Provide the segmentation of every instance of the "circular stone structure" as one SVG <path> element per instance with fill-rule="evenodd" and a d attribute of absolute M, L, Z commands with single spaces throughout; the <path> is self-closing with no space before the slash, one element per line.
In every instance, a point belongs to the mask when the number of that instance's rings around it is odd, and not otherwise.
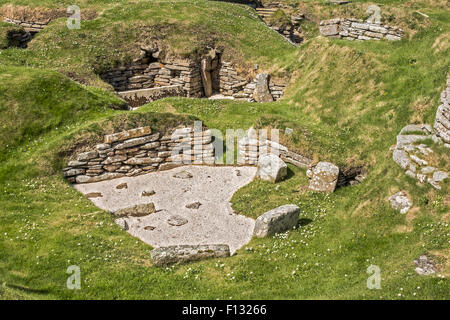
<path fill-rule="evenodd" d="M 244 216 L 235 214 L 231 208 L 230 199 L 237 190 L 251 182 L 255 177 L 257 168 L 248 166 L 235 167 L 229 166 L 182 166 L 171 170 L 154 172 L 134 177 L 125 177 L 101 182 L 73 185 L 76 189 L 86 195 L 95 192 L 99 192 L 104 196 L 90 199 L 95 205 L 104 210 L 112 212 L 137 205 L 153 202 L 156 208 L 156 212 L 142 217 L 124 217 L 115 220 L 120 225 L 128 225 L 127 232 L 156 248 L 157 247 L 176 245 L 223 244 L 229 245 L 231 253 L 248 243 L 252 236 L 255 220 Z M 170 225 L 167 221 L 174 216 L 186 219 L 187 223 L 177 226 Z M 187 172 L 193 176 L 188 179 L 182 179 L 174 177 L 181 173 Z M 202 204 L 195 211 L 185 206 L 197 202 Z M 147 190 L 155 190 L 154 194 L 150 196 L 141 196 Z M 117 190 L 116 186 L 127 183 L 127 188 Z"/>

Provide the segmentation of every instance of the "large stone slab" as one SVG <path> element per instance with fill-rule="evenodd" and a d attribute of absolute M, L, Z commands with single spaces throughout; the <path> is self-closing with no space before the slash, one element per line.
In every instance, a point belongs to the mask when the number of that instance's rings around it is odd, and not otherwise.
<path fill-rule="evenodd" d="M 257 176 L 263 180 L 268 181 L 275 182 L 279 182 L 287 176 L 287 166 L 285 162 L 277 156 L 273 154 L 264 154 L 259 157 L 258 163 L 258 167 Z"/>
<path fill-rule="evenodd" d="M 210 245 L 181 245 L 161 247 L 155 249 L 150 252 L 152 257 L 153 263 L 156 266 L 163 266 L 167 265 L 184 263 L 194 261 L 212 258 L 221 258 L 230 256 L 230 249 L 228 245 L 224 244 L 214 244 Z"/>
<path fill-rule="evenodd" d="M 124 174 L 112 172 L 107 172 L 109 173 L 105 173 L 98 176 L 94 176 L 80 175 L 76 177 L 76 183 L 81 183 L 79 184 L 86 183 L 90 183 L 97 182 L 119 178 L 124 176 Z"/>
<path fill-rule="evenodd" d="M 253 232 L 254 236 L 259 237 L 266 237 L 278 233 L 284 232 L 293 228 L 297 225 L 299 217 L 300 210 L 298 206 L 292 204 L 288 204 L 271 210 L 263 214 L 256 219 L 255 227 Z"/>
<path fill-rule="evenodd" d="M 116 211 L 113 213 L 115 217 L 119 218 L 120 217 L 130 216 L 135 217 L 143 217 L 156 212 L 154 203 L 144 203 L 146 204 L 141 204 L 126 208 L 120 209 Z"/>
<path fill-rule="evenodd" d="M 104 136 L 104 141 L 106 144 L 110 144 L 114 142 L 126 140 L 128 139 L 140 137 L 151 134 L 151 128 L 147 126 L 143 127 L 128 130 Z"/>
<path fill-rule="evenodd" d="M 320 33 L 325 36 L 335 36 L 339 34 L 339 25 L 337 24 L 329 24 L 331 25 L 326 25 L 320 26 Z"/>
<path fill-rule="evenodd" d="M 269 102 L 274 101 L 269 88 L 269 75 L 265 73 L 261 73 L 256 76 L 256 86 L 254 92 L 254 97 L 255 101 L 260 102 Z"/>
<path fill-rule="evenodd" d="M 129 139 L 119 144 L 114 147 L 115 150 L 119 150 L 133 147 L 139 145 L 144 144 L 155 141 L 159 138 L 159 133 L 154 133 L 156 134 L 135 138 Z"/>
<path fill-rule="evenodd" d="M 319 162 L 316 166 L 308 170 L 307 174 L 310 179 L 309 182 L 309 189 L 315 191 L 328 192 L 332 192 L 336 189 L 339 173 L 339 168 L 335 165 L 331 163 L 327 162 Z"/>

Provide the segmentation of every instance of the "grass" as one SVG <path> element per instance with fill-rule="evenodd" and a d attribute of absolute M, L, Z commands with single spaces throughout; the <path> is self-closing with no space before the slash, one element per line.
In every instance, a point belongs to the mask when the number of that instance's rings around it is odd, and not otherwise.
<path fill-rule="evenodd" d="M 52 130 L 57 130 L 69 126 L 78 121 L 94 117 L 108 109 L 118 109 L 127 107 L 123 101 L 112 94 L 96 88 L 90 88 L 84 87 L 56 72 L 47 70 L 21 67 L 10 67 L 0 66 L 0 94 L 2 98 L 0 102 L 0 111 L 2 115 L 0 130 L 0 149 L 4 158 L 5 149 L 13 149 L 19 144 L 32 141 L 40 135 Z"/>
<path fill-rule="evenodd" d="M 275 65 L 280 69 L 287 56 L 294 54 L 295 48 L 284 40 L 278 33 L 266 27 L 250 7 L 233 5 L 228 3 L 204 1 L 190 1 L 156 2 L 141 1 L 136 3 L 126 4 L 106 9 L 97 19 L 82 22 L 82 29 L 72 30 L 67 28 L 65 18 L 55 20 L 31 42 L 28 50 L 19 52 L 6 50 L 0 57 L 2 63 L 10 65 L 21 65 L 25 63 L 32 67 L 52 69 L 61 72 L 82 83 L 102 87 L 107 87 L 97 75 L 119 65 L 127 64 L 140 55 L 140 46 L 157 44 L 167 57 L 183 58 L 188 57 L 198 58 L 207 45 L 222 49 L 222 59 L 233 62 L 242 68 L 250 70 L 255 63 L 260 64 L 261 68 L 269 70 Z M 253 33 L 245 32 L 254 29 Z"/>
<path fill-rule="evenodd" d="M 253 103 L 199 99 L 171 98 L 156 101 L 131 112 L 115 110 L 109 106 L 120 106 L 121 101 L 102 90 L 79 85 L 56 72 L 65 69 L 70 58 L 83 79 L 89 79 L 90 69 L 83 76 L 82 67 L 97 65 L 86 60 L 87 44 L 111 37 L 106 43 L 118 43 L 122 40 L 111 28 L 103 34 L 100 27 L 115 18 L 119 26 L 146 18 L 153 4 L 142 4 L 143 12 L 132 21 L 133 6 L 125 5 L 106 10 L 101 18 L 92 21 L 80 48 L 65 45 L 73 41 L 56 21 L 36 38 L 36 42 L 26 51 L 15 49 L 1 50 L 0 59 L 9 65 L 0 69 L 0 94 L 2 143 L 11 145 L 1 158 L 0 175 L 0 299 L 348 299 L 449 299 L 449 182 L 444 183 L 441 192 L 406 176 L 393 161 L 389 150 L 401 128 L 410 123 L 432 123 L 449 69 L 449 14 L 437 7 L 430 12 L 430 24 L 417 29 L 412 37 L 398 42 L 351 42 L 318 38 L 312 38 L 298 48 L 284 47 L 275 37 L 262 41 L 267 35 L 251 17 L 251 11 L 227 4 L 217 4 L 208 10 L 202 2 L 195 2 L 194 8 L 199 11 L 198 24 L 203 23 L 205 14 L 230 8 L 229 12 L 242 13 L 246 26 L 225 24 L 223 33 L 217 32 L 217 41 L 234 43 L 238 51 L 266 62 L 267 68 L 290 75 L 290 82 L 283 100 L 273 103 Z M 183 123 L 188 123 L 200 118 L 208 127 L 217 129 L 259 127 L 294 128 L 293 135 L 281 137 L 284 143 L 310 156 L 344 165 L 365 164 L 369 173 L 362 184 L 341 188 L 329 195 L 308 192 L 305 170 L 289 166 L 288 179 L 275 185 L 257 180 L 236 192 L 232 200 L 234 211 L 253 218 L 279 205 L 294 203 L 301 207 L 300 227 L 287 233 L 264 239 L 254 239 L 234 256 L 167 268 L 153 268 L 148 246 L 120 229 L 109 214 L 100 210 L 64 181 L 61 170 L 71 152 L 98 141 L 102 134 L 143 125 L 151 125 L 155 131 Z M 413 260 L 425 253 L 437 261 L 444 277 L 416 275 Z M 387 197 L 400 190 L 408 190 L 414 205 L 408 214 L 403 215 L 391 209 Z M 81 267 L 82 289 L 77 291 L 66 290 L 67 268 L 70 264 Z M 372 264 L 381 267 L 381 290 L 370 290 L 366 288 L 367 268 Z M 184 16 L 167 4 L 160 9 L 177 22 Z M 122 54 L 114 52 L 104 58 L 110 63 Z M 446 149 L 436 148 L 438 155 L 446 156 Z M 253 31 L 251 36 L 241 34 L 244 29 Z M 195 25 L 195 19 L 189 22 L 188 31 Z M 400 7 L 399 2 L 385 2 Z M 188 17 L 195 14 L 185 9 Z"/>

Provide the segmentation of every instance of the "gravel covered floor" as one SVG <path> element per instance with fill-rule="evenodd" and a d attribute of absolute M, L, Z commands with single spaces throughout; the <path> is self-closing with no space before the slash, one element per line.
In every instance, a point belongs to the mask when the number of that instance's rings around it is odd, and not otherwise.
<path fill-rule="evenodd" d="M 156 209 L 156 213 L 141 217 L 129 217 L 117 219 L 116 222 L 121 225 L 127 224 L 129 233 L 154 247 L 187 244 L 228 244 L 232 253 L 250 241 L 255 223 L 253 219 L 234 214 L 230 202 L 232 195 L 239 189 L 252 181 L 256 173 L 256 167 L 206 166 L 184 166 L 169 170 L 150 173 L 134 177 L 127 177 L 95 183 L 74 185 L 76 189 L 84 194 L 95 193 L 101 193 L 102 197 L 89 198 L 99 208 L 112 212 L 139 204 L 154 202 Z M 126 188 L 119 189 L 115 188 L 124 183 L 128 184 Z"/>

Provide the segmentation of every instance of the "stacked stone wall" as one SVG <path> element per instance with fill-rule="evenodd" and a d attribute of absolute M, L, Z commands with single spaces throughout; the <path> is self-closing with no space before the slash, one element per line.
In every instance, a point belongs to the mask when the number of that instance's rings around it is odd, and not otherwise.
<path fill-rule="evenodd" d="M 22 26 L 26 31 L 34 33 L 40 32 L 46 25 L 47 27 L 48 22 L 28 21 L 24 21 L 13 19 L 11 19 L 7 17 L 3 17 L 3 21 L 11 23 L 17 25 Z"/>
<path fill-rule="evenodd" d="M 256 86 L 256 78 L 252 80 L 248 80 L 242 75 L 238 74 L 238 73 L 231 63 L 227 62 L 222 62 L 220 67 L 219 76 L 219 83 L 220 93 L 225 96 L 232 96 L 233 98 L 251 101 L 255 101 L 253 97 Z M 273 100 L 277 100 L 281 98 L 284 92 L 285 85 L 280 83 L 276 83 L 270 79 L 269 83 L 269 87 Z"/>
<path fill-rule="evenodd" d="M 390 26 L 379 23 L 371 23 L 358 19 L 346 19 L 336 18 L 338 19 L 325 20 L 320 22 L 320 33 L 325 36 L 328 37 L 338 38 L 350 40 L 379 40 L 383 39 L 390 40 L 399 40 L 404 37 L 404 33 L 402 29 L 394 26 Z"/>
<path fill-rule="evenodd" d="M 68 163 L 67 167 L 63 169 L 63 174 L 70 183 L 84 183 L 97 182 L 127 176 L 134 176 L 160 170 L 167 170 L 187 163 L 200 164 L 214 164 L 214 152 L 211 131 L 206 129 L 198 132 L 189 127 L 174 129 L 171 133 L 164 135 L 158 132 L 153 133 L 150 127 L 141 127 L 104 136 L 104 141 L 91 150 L 77 154 L 75 158 Z"/>

